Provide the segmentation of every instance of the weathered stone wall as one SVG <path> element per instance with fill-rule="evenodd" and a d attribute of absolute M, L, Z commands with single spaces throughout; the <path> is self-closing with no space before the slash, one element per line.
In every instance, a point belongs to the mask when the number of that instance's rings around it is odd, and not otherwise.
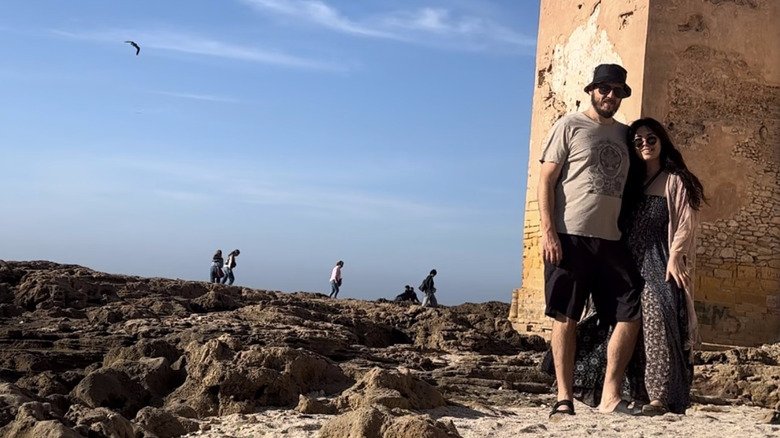
<path fill-rule="evenodd" d="M 593 70 L 599 63 L 619 63 L 628 70 L 628 82 L 634 91 L 632 97 L 624 101 L 616 118 L 624 122 L 637 118 L 641 107 L 647 25 L 648 0 L 571 1 L 541 0 L 536 66 L 537 76 L 533 104 L 524 233 L 523 286 L 514 291 L 510 315 L 510 319 L 517 330 L 545 334 L 550 329 L 550 321 L 544 315 L 543 270 L 540 248 L 540 234 L 537 195 L 541 149 L 548 132 L 555 121 L 565 114 L 584 110 L 590 104 L 588 95 L 583 90 L 593 77 Z"/>
<path fill-rule="evenodd" d="M 550 321 L 543 314 L 543 271 L 540 254 L 537 191 L 540 147 L 548 130 L 561 115 L 586 108 L 588 96 L 581 91 L 596 63 L 619 62 L 627 68 L 634 95 L 623 103 L 618 119 L 631 121 L 641 115 L 657 118 L 666 124 L 691 169 L 702 179 L 710 204 L 702 208 L 697 253 L 696 304 L 705 342 L 746 345 L 780 341 L 780 113 L 780 0 L 705 0 L 583 1 L 542 0 L 537 57 L 537 86 L 534 98 L 525 225 L 523 287 L 514 291 L 510 319 L 518 330 L 546 333 Z"/>
<path fill-rule="evenodd" d="M 697 251 L 696 305 L 705 341 L 725 344 L 748 345 L 780 341 L 780 143 L 780 0 L 651 0 L 646 56 L 645 92 L 641 113 L 657 118 L 666 124 L 691 169 L 701 178 L 710 204 L 702 208 Z"/>

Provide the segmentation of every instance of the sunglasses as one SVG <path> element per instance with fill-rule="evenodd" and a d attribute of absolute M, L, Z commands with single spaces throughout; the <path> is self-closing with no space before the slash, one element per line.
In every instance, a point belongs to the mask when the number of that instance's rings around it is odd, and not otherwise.
<path fill-rule="evenodd" d="M 636 137 L 633 141 L 633 147 L 638 148 L 642 147 L 643 143 L 645 142 L 650 146 L 654 145 L 658 142 L 658 138 L 654 136 L 650 136 L 646 137 Z"/>
<path fill-rule="evenodd" d="M 599 84 L 596 88 L 602 96 L 608 96 L 610 92 L 614 92 L 614 96 L 620 99 L 624 98 L 628 95 L 626 91 L 622 86 L 618 86 L 614 87 L 609 85 L 603 84 Z"/>

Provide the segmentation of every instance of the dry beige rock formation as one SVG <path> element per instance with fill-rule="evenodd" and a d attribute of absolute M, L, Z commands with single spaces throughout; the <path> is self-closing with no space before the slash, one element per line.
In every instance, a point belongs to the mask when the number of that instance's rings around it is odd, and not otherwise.
<path fill-rule="evenodd" d="M 538 370 L 546 345 L 540 337 L 518 335 L 506 320 L 509 304 L 489 303 L 425 309 L 417 305 L 353 300 L 332 300 L 318 294 L 272 292 L 196 282 L 111 275 L 76 266 L 41 262 L 0 262 L 0 437 L 78 437 L 143 436 L 163 438 L 195 433 L 216 437 L 308 437 L 352 431 L 358 436 L 423 436 L 442 437 L 513 436 L 519 433 L 564 431 L 563 426 L 547 424 L 551 378 Z M 711 416 L 723 416 L 725 421 L 748 421 L 734 433 L 773 432 L 774 406 L 778 403 L 779 345 L 697 354 L 695 404 L 686 419 L 694 428 Z M 584 423 L 600 424 L 604 419 L 581 409 L 567 436 L 578 436 Z M 749 405 L 765 407 L 759 420 L 751 409 Z M 626 428 L 644 424 L 631 420 Z"/>

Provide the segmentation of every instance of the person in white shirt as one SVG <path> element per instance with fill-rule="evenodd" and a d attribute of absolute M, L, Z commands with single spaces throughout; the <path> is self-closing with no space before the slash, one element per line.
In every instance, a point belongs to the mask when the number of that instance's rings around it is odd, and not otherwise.
<path fill-rule="evenodd" d="M 228 256 L 223 267 L 224 275 L 222 278 L 222 283 L 232 285 L 235 279 L 234 275 L 232 270 L 236 267 L 236 263 L 235 259 L 241 252 L 237 249 L 228 254 Z"/>
<path fill-rule="evenodd" d="M 336 298 L 339 292 L 340 287 L 342 282 L 341 270 L 344 264 L 344 262 L 340 260 L 336 264 L 332 270 L 330 278 L 331 292 L 329 297 Z"/>

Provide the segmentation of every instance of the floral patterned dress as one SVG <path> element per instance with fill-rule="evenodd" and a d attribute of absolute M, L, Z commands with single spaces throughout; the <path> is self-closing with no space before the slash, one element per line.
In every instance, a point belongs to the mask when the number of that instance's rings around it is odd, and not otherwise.
<path fill-rule="evenodd" d="M 684 413 L 690 403 L 690 395 L 693 373 L 689 352 L 684 350 L 684 342 L 687 337 L 687 313 L 684 290 L 678 287 L 673 280 L 666 282 L 666 269 L 669 259 L 668 236 L 669 214 L 666 197 L 646 195 L 638 209 L 628 236 L 628 243 L 645 283 L 641 298 L 643 317 L 642 330 L 634 359 L 640 361 L 629 369 L 628 378 L 640 384 L 643 379 L 649 400 L 661 400 L 673 413 Z M 644 362 L 644 375 L 640 372 Z"/>

